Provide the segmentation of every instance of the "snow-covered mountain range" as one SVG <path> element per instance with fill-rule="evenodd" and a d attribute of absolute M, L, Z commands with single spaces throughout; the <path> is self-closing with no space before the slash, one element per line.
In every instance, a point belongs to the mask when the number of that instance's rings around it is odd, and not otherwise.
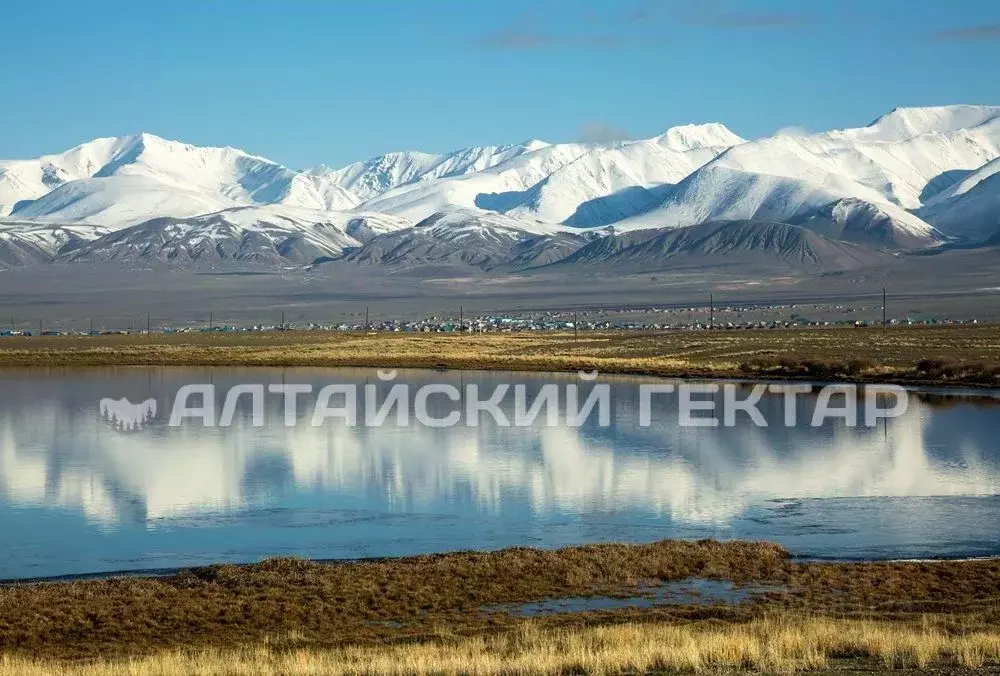
<path fill-rule="evenodd" d="M 844 264 L 870 260 L 857 246 L 874 252 L 923 248 L 953 241 L 969 246 L 997 241 L 1000 230 L 1000 107 L 961 105 L 893 110 L 865 127 L 814 133 L 788 133 L 747 141 L 718 123 L 675 127 L 654 138 L 610 144 L 549 143 L 533 140 L 516 145 L 471 147 L 443 155 L 399 151 L 337 169 L 322 166 L 299 171 L 233 148 L 196 147 L 146 134 L 93 140 L 62 153 L 28 160 L 0 161 L 0 268 L 56 261 L 153 260 L 178 263 L 233 261 L 306 265 L 321 261 L 391 265 L 442 264 L 515 269 L 556 263 L 607 260 L 584 253 L 599 238 L 622 238 L 621 247 L 635 247 L 634 231 L 649 230 L 675 250 L 708 231 L 725 246 L 700 244 L 699 255 L 734 256 L 733 246 L 777 251 L 781 260 L 810 264 L 817 250 Z M 736 225 L 673 237 L 665 230 L 724 223 Z"/>

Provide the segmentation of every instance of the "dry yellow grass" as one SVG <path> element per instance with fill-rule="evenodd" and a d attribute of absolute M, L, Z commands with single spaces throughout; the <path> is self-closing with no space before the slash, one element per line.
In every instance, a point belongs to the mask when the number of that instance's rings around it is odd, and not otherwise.
<path fill-rule="evenodd" d="M 106 676 L 318 674 L 475 674 L 484 676 L 493 674 L 646 673 L 662 671 L 751 670 L 782 673 L 822 669 L 838 658 L 874 662 L 877 669 L 922 668 L 935 665 L 977 668 L 1000 661 L 1000 630 L 953 635 L 929 625 L 924 627 L 870 621 L 791 617 L 761 619 L 745 624 L 632 624 L 564 630 L 544 630 L 527 623 L 518 632 L 490 638 L 440 639 L 420 643 L 314 650 L 298 636 L 241 650 L 174 651 L 125 660 L 66 663 L 0 658 L 0 676 Z"/>
<path fill-rule="evenodd" d="M 881 329 L 809 329 L 734 331 L 588 332 L 577 337 L 564 333 L 454 334 L 385 333 L 369 335 L 323 332 L 230 333 L 78 337 L 0 338 L 0 367 L 151 366 L 277 366 L 441 367 L 468 369 L 559 371 L 599 368 L 602 372 L 670 376 L 700 376 L 822 379 L 918 383 L 1000 385 L 1000 326 L 936 326 Z"/>
<path fill-rule="evenodd" d="M 315 651 L 354 645 L 395 645 L 443 636 L 460 637 L 509 635 L 525 622 L 519 615 L 489 608 L 547 600 L 597 596 L 634 597 L 649 585 L 700 577 L 776 588 L 737 605 L 692 597 L 682 603 L 558 614 L 534 618 L 536 629 L 553 632 L 624 623 L 703 626 L 709 621 L 738 627 L 766 617 L 817 617 L 876 621 L 951 635 L 991 632 L 1000 625 L 1000 564 L 999 560 L 830 564 L 793 561 L 782 548 L 769 543 L 664 541 L 646 544 L 603 544 L 548 550 L 518 548 L 491 552 L 463 552 L 376 561 L 321 563 L 290 559 L 273 559 L 247 566 L 222 565 L 181 571 L 167 577 L 133 577 L 0 586 L 0 654 L 25 658 L 71 661 L 94 659 L 119 660 L 180 650 L 238 650 L 293 631 L 309 640 L 299 642 Z"/>

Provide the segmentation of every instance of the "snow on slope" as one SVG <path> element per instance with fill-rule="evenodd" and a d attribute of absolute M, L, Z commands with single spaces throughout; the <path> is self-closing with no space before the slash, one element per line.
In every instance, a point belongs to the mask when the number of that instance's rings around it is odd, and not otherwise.
<path fill-rule="evenodd" d="M 949 123 L 940 131 L 918 126 L 906 113 L 918 120 L 937 119 L 923 108 L 892 113 L 897 124 L 886 125 L 885 116 L 868 128 L 828 132 L 809 136 L 777 136 L 734 147 L 712 164 L 737 170 L 788 177 L 807 181 L 869 201 L 887 201 L 908 209 L 921 206 L 920 195 L 929 181 L 949 170 L 978 168 L 985 162 L 1000 156 L 1000 108 L 992 108 L 993 115 L 972 129 L 951 129 L 952 119 L 936 109 Z M 923 132 L 911 137 L 899 138 L 905 129 L 918 128 Z M 886 141 L 887 136 L 897 137 Z"/>
<path fill-rule="evenodd" d="M 0 221 L 0 269 L 50 261 L 62 252 L 72 250 L 83 244 L 107 233 L 107 229 L 85 225 L 61 225 Z"/>
<path fill-rule="evenodd" d="M 233 148 L 200 148 L 147 135 L 98 139 L 61 154 L 23 161 L 0 162 L 0 213 L 35 222 L 100 224 L 118 228 L 173 221 L 175 249 L 194 237 L 195 217 L 226 212 L 225 231 L 215 230 L 223 242 L 261 231 L 275 248 L 279 230 L 292 232 L 311 251 L 333 252 L 363 244 L 436 215 L 439 226 L 421 231 L 456 243 L 476 219 L 487 228 L 468 241 L 514 230 L 551 237 L 566 230 L 544 231 L 537 221 L 584 228 L 613 224 L 620 230 L 684 226 L 723 220 L 765 220 L 801 224 L 822 234 L 885 249 L 934 244 L 940 237 L 933 224 L 952 237 L 978 242 L 995 228 L 995 176 L 1000 170 L 1000 107 L 897 108 L 866 127 L 805 135 L 779 135 L 746 143 L 721 124 L 675 126 L 659 137 L 611 145 L 524 143 L 515 145 L 474 147 L 442 155 L 412 152 L 393 153 L 335 170 L 323 166 L 302 173 Z M 277 229 L 234 222 L 240 208 L 258 205 L 315 211 L 303 220 L 337 227 L 337 235 L 315 241 L 273 214 L 259 217 Z M 363 211 L 356 219 L 345 218 L 346 210 Z M 512 217 L 510 221 L 489 221 L 499 213 Z M 394 214 L 380 220 L 372 212 Z M 19 247 L 35 246 L 19 239 Z"/>
<path fill-rule="evenodd" d="M 942 239 L 939 233 L 915 215 L 889 204 L 873 204 L 854 198 L 843 198 L 792 222 L 828 238 L 877 248 L 894 249 L 918 248 L 933 245 Z"/>
<path fill-rule="evenodd" d="M 21 162 L 7 162 L 0 166 L 0 202 L 5 210 L 16 217 L 65 222 L 87 221 L 120 227 L 137 223 L 156 216 L 183 217 L 240 205 L 270 203 L 318 209 L 351 209 L 360 201 L 343 188 L 323 178 L 303 174 L 232 148 L 202 148 L 167 140 L 148 134 L 96 140 L 62 154 Z"/>
<path fill-rule="evenodd" d="M 800 227 L 768 221 L 730 221 L 721 223 L 712 222 L 681 228 L 668 228 L 625 232 L 593 241 L 562 261 L 557 265 L 598 265 L 623 266 L 633 269 L 676 269 L 682 266 L 750 266 L 782 269 L 787 266 L 804 268 L 810 270 L 846 270 L 884 262 L 890 255 L 848 243 L 832 240 Z"/>
<path fill-rule="evenodd" d="M 972 128 L 995 121 L 1000 113 L 1000 107 L 992 106 L 962 105 L 931 107 L 904 107 L 896 108 L 872 122 L 867 127 L 829 132 L 830 136 L 841 136 L 857 141 L 882 141 L 895 142 L 907 140 L 928 133 L 950 133 Z"/>
<path fill-rule="evenodd" d="M 575 160 L 555 171 L 524 193 L 519 204 L 505 210 L 509 215 L 529 217 L 551 222 L 565 222 L 582 227 L 599 226 L 619 220 L 635 212 L 628 209 L 636 205 L 631 201 L 613 201 L 604 199 L 631 189 L 633 194 L 666 184 L 676 183 L 727 149 L 744 141 L 721 124 L 678 126 L 653 139 L 631 142 L 612 148 L 601 147 L 591 149 Z"/>
<path fill-rule="evenodd" d="M 0 221 L 0 238 L 12 238 L 16 237 L 26 241 L 32 241 L 40 247 L 55 253 L 59 250 L 76 242 L 92 240 L 110 232 L 107 228 L 83 224 L 76 225 L 70 224 L 53 224 L 10 221 Z"/>
<path fill-rule="evenodd" d="M 473 209 L 451 208 L 431 216 L 412 227 L 383 235 L 368 242 L 362 247 L 347 254 L 346 261 L 362 264 L 381 264 L 406 267 L 427 266 L 472 266 L 486 270 L 500 267 L 521 268 L 545 264 L 561 259 L 601 234 L 575 231 L 562 226 L 520 220 L 503 215 Z"/>
<path fill-rule="evenodd" d="M 45 156 L 32 160 L 0 161 L 0 216 L 9 215 L 19 202 L 36 199 L 65 183 L 94 175 L 115 158 L 126 151 L 131 137 L 98 139 L 78 146 L 62 154 Z"/>
<path fill-rule="evenodd" d="M 441 155 L 410 151 L 391 153 L 373 158 L 363 162 L 357 162 L 337 170 L 322 166 L 310 170 L 309 175 L 329 181 L 346 189 L 363 200 L 369 200 L 393 188 L 416 182 L 459 176 L 482 171 L 513 158 L 548 146 L 549 144 L 535 140 L 520 145 L 472 147 Z"/>
<path fill-rule="evenodd" d="M 851 192 L 840 186 L 829 187 L 813 182 L 770 174 L 740 170 L 711 163 L 689 176 L 668 192 L 662 202 L 650 210 L 617 223 L 616 228 L 627 230 L 664 227 L 682 227 L 710 221 L 735 220 L 754 220 L 787 221 L 806 214 Z"/>
<path fill-rule="evenodd" d="M 607 147 L 562 144 L 527 153 L 485 171 L 406 184 L 389 190 L 366 203 L 366 209 L 390 211 L 418 220 L 449 206 L 476 207 L 522 217 L 593 227 L 619 221 L 627 228 L 689 225 L 716 219 L 792 220 L 844 198 L 860 199 L 884 211 L 883 203 L 907 209 L 919 208 L 928 185 L 958 171 L 975 169 L 1000 155 L 1000 109 L 976 105 L 933 108 L 896 109 L 866 127 L 799 136 L 781 135 L 747 143 L 721 125 L 691 125 L 675 128 L 658 138 Z M 897 212 L 893 219 L 920 231 L 918 237 L 933 240 L 932 227 Z M 648 217 L 631 218 L 635 213 L 648 211 L 661 200 L 664 206 Z M 670 191 L 665 186 L 688 179 L 683 189 Z M 537 182 L 528 180 L 531 175 L 539 175 Z"/>
<path fill-rule="evenodd" d="M 64 223 L 89 222 L 120 228 L 143 222 L 157 216 L 185 217 L 217 211 L 232 206 L 232 202 L 221 196 L 165 184 L 149 177 L 125 175 L 75 180 L 61 186 L 43 197 L 20 208 L 12 215 L 17 218 Z"/>
<path fill-rule="evenodd" d="M 630 188 L 647 188 L 677 181 L 724 150 L 744 141 L 720 124 L 678 126 L 655 138 L 612 146 L 589 144 L 547 144 L 533 142 L 517 147 L 516 153 L 481 170 L 461 173 L 425 174 L 418 180 L 409 180 L 364 203 L 366 209 L 396 213 L 418 221 L 447 207 L 479 208 L 531 219 L 560 223 L 577 215 L 572 224 L 585 227 L 604 224 L 621 217 L 610 204 L 581 206 Z M 619 200 L 623 207 L 629 202 Z"/>
<path fill-rule="evenodd" d="M 526 234 L 537 235 L 548 235 L 569 232 L 569 228 L 563 226 L 472 209 L 450 208 L 436 213 L 419 223 L 414 227 L 431 229 L 454 239 L 465 235 L 480 236 L 492 236 L 500 232 L 508 233 L 510 236 L 520 238 Z"/>
<path fill-rule="evenodd" d="M 1000 231 L 1000 159 L 987 165 L 974 175 L 978 180 L 970 187 L 964 180 L 960 191 L 921 210 L 920 215 L 946 235 L 972 242 L 981 242 L 993 239 Z"/>
<path fill-rule="evenodd" d="M 704 124 L 692 124 L 676 126 L 669 129 L 662 135 L 648 140 L 653 143 L 673 152 L 687 152 L 695 150 L 707 149 L 726 148 L 741 144 L 744 140 L 720 123 L 708 123 Z"/>
<path fill-rule="evenodd" d="M 887 205 L 913 209 L 921 206 L 921 196 L 930 181 L 954 170 L 976 168 L 1000 155 L 1000 108 L 958 106 L 953 108 L 898 109 L 863 129 L 841 130 L 806 136 L 780 135 L 735 146 L 693 173 L 663 197 L 659 205 L 620 224 L 626 229 L 649 227 L 676 227 L 714 220 L 758 219 L 795 222 L 813 211 L 846 197 L 862 200 L 885 212 Z M 899 217 L 900 222 L 909 221 L 905 228 L 921 232 L 928 240 L 933 238 L 932 228 L 916 219 Z M 972 128 L 958 128 L 963 124 L 973 124 Z"/>
<path fill-rule="evenodd" d="M 19 268 L 51 261 L 53 257 L 51 253 L 37 243 L 29 239 L 23 239 L 15 234 L 0 232 L 0 271 Z"/>
<path fill-rule="evenodd" d="M 939 192 L 931 199 L 927 201 L 927 206 L 946 201 L 964 194 L 970 191 L 979 184 L 995 174 L 1000 173 L 1000 158 L 990 161 L 975 171 L 970 172 L 947 188 Z"/>
<path fill-rule="evenodd" d="M 108 234 L 64 256 L 67 260 L 78 261 L 108 260 L 125 261 L 155 260 L 177 262 L 200 262 L 237 261 L 274 264 L 309 264 L 318 259 L 339 257 L 346 249 L 361 246 L 361 240 L 352 236 L 351 230 L 369 233 L 385 233 L 411 226 L 410 222 L 381 214 L 318 211 L 279 205 L 240 207 L 189 218 L 158 218 Z"/>
<path fill-rule="evenodd" d="M 458 176 L 424 180 L 400 186 L 364 203 L 363 209 L 397 214 L 416 221 L 422 220 L 437 212 L 454 207 L 502 212 L 517 202 L 523 192 L 555 171 L 576 159 L 592 147 L 581 144 L 545 145 L 517 155 L 481 171 Z"/>

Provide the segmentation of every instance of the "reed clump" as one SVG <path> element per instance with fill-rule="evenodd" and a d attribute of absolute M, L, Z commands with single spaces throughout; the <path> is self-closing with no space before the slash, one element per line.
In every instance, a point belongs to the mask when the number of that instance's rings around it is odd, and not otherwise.
<path fill-rule="evenodd" d="M 465 638 L 438 638 L 388 645 L 315 648 L 297 635 L 284 642 L 268 641 L 239 649 L 174 650 L 126 660 L 104 659 L 72 663 L 6 657 L 0 659 L 0 676 L 71 676 L 276 675 L 372 675 L 475 674 L 484 676 L 518 674 L 633 674 L 749 670 L 770 673 L 823 670 L 839 659 L 877 671 L 957 667 L 973 669 L 1000 663 L 1000 630 L 952 634 L 939 629 L 874 621 L 787 616 L 763 618 L 740 624 L 694 623 L 690 624 L 636 623 L 568 629 L 546 629 L 529 622 L 506 634 Z"/>

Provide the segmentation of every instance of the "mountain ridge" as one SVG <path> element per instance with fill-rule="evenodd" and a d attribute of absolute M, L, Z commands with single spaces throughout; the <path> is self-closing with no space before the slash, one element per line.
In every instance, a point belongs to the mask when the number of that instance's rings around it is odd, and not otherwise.
<path fill-rule="evenodd" d="M 313 259 L 399 261 L 383 249 L 393 237 L 411 259 L 431 260 L 436 242 L 443 260 L 480 260 L 482 266 L 513 265 L 506 242 L 522 246 L 518 265 L 552 264 L 576 245 L 614 233 L 684 228 L 719 222 L 771 222 L 804 228 L 827 240 L 859 245 L 873 251 L 903 251 L 951 243 L 972 245 L 992 238 L 1000 222 L 1000 106 L 958 105 L 893 109 L 864 127 L 743 139 L 720 123 L 678 125 L 650 138 L 607 143 L 550 143 L 533 139 L 517 144 L 473 146 L 446 153 L 406 151 L 385 154 L 335 170 L 323 165 L 300 171 L 233 147 L 199 147 L 145 133 L 94 139 L 62 152 L 33 159 L 0 161 L 0 239 L 6 268 L 48 261 L 122 260 L 265 260 L 270 264 L 310 265 Z M 743 239 L 746 246 L 772 247 L 767 237 Z M 726 247 L 715 247 L 711 255 L 722 256 Z"/>

